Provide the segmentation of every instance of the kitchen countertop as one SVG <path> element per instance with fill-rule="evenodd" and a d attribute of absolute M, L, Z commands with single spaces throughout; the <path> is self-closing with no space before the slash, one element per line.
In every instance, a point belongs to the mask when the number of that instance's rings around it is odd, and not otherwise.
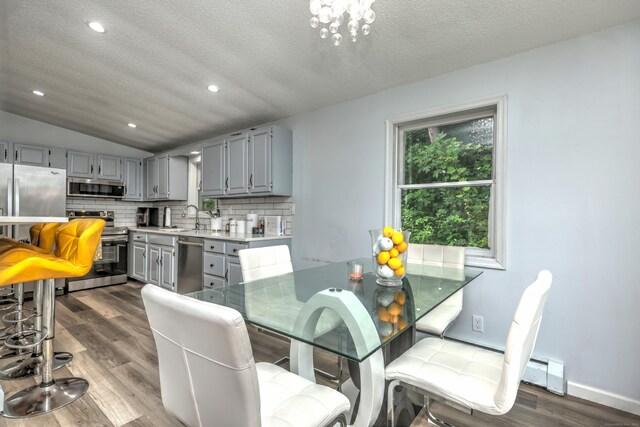
<path fill-rule="evenodd" d="M 290 239 L 293 237 L 289 235 L 276 235 L 256 236 L 237 233 L 219 232 L 212 232 L 209 230 L 187 230 L 179 228 L 175 229 L 160 227 L 128 227 L 129 231 L 148 233 L 189 237 L 197 237 L 230 241 L 245 242 L 275 240 Z"/>

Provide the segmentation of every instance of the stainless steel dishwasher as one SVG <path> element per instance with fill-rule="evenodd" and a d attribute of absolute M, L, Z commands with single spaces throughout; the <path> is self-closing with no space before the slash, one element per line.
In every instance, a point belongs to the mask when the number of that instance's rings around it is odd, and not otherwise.
<path fill-rule="evenodd" d="M 192 237 L 179 237 L 178 242 L 178 259 L 177 282 L 176 292 L 182 294 L 199 291 L 203 290 L 203 239 Z"/>

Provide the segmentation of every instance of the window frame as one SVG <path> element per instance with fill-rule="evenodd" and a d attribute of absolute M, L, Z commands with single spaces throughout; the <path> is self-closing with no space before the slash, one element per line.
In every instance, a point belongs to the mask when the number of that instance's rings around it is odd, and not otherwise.
<path fill-rule="evenodd" d="M 491 185 L 491 204 L 489 208 L 489 242 L 492 249 L 465 248 L 465 266 L 506 270 L 506 230 L 507 140 L 506 126 L 507 116 L 507 95 L 501 95 L 470 102 L 429 110 L 405 114 L 385 119 L 386 131 L 384 223 L 399 227 L 401 223 L 401 189 L 461 187 L 466 185 Z M 466 121 L 485 116 L 494 114 L 494 137 L 492 179 L 465 182 L 403 185 L 404 172 L 402 160 L 403 150 L 401 135 L 403 131 L 410 130 L 411 126 L 421 127 L 449 124 Z"/>

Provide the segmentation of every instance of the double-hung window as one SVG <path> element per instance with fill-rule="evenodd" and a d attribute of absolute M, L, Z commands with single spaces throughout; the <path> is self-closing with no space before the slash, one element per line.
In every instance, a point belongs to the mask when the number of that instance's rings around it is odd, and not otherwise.
<path fill-rule="evenodd" d="M 465 247 L 466 265 L 493 268 L 505 268 L 505 183 L 506 145 L 505 119 L 506 99 L 501 97 L 446 109 L 397 117 L 387 121 L 387 189 L 385 201 L 386 221 L 411 232 L 410 242 Z"/>

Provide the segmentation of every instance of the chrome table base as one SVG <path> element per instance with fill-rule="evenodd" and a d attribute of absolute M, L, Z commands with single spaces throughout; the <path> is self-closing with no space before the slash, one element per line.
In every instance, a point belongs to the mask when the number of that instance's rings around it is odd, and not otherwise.
<path fill-rule="evenodd" d="M 43 363 L 42 356 L 30 356 L 30 357 L 16 361 L 0 369 L 0 380 L 8 380 L 29 378 L 38 375 L 42 375 L 42 365 Z M 57 352 L 53 354 L 52 369 L 56 370 L 68 364 L 73 358 L 73 354 L 66 352 Z"/>
<path fill-rule="evenodd" d="M 4 407 L 3 416 L 9 418 L 22 418 L 35 416 L 51 412 L 52 410 L 60 408 L 73 402 L 82 396 L 89 389 L 89 383 L 85 379 L 79 378 L 61 378 L 53 381 L 51 385 L 38 384 L 18 392 L 7 399 L 4 403 Z"/>

